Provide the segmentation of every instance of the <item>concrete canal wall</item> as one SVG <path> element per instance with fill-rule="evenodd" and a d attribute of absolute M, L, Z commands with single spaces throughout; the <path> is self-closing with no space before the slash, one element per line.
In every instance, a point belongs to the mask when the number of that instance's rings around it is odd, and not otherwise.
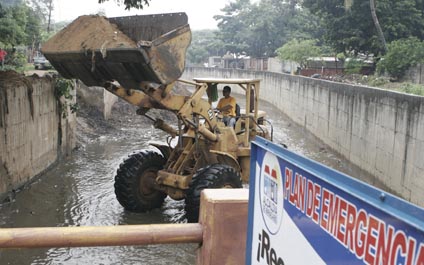
<path fill-rule="evenodd" d="M 118 97 L 104 89 L 103 87 L 93 87 L 95 86 L 89 87 L 85 86 L 82 82 L 78 81 L 77 98 L 89 103 L 92 106 L 96 108 L 103 114 L 103 118 L 107 121 L 110 117 L 111 113 L 114 103 L 118 101 Z"/>
<path fill-rule="evenodd" d="M 424 97 L 408 95 L 374 88 L 338 83 L 322 80 L 269 72 L 257 72 L 227 69 L 207 68 L 187 68 L 182 78 L 189 79 L 196 77 L 245 78 L 261 78 L 261 98 L 273 104 L 285 113 L 295 122 L 301 125 L 312 133 L 333 149 L 361 168 L 372 174 L 384 184 L 407 200 L 424 207 L 424 158 Z"/>
<path fill-rule="evenodd" d="M 68 155 L 75 146 L 75 135 L 76 119 L 75 114 L 68 113 L 67 118 L 62 118 L 55 92 L 55 80 L 50 77 L 40 77 L 36 76 L 26 77 L 10 72 L 0 72 L 0 198 L 4 198 L 9 192 L 20 187 L 51 166 L 63 155 Z"/>

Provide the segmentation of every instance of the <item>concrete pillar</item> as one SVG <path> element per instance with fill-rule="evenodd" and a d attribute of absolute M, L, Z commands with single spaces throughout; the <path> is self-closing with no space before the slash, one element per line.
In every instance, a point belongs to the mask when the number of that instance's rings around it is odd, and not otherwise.
<path fill-rule="evenodd" d="M 203 226 L 203 243 L 201 247 L 198 251 L 197 260 L 197 264 L 206 265 L 220 265 L 245 264 L 245 256 L 247 229 L 248 205 L 248 189 L 207 189 L 202 192 L 199 221 Z"/>
<path fill-rule="evenodd" d="M 107 120 L 109 119 L 111 115 L 111 111 L 114 103 L 118 100 L 118 97 L 104 89 L 103 90 L 103 104 L 104 106 L 103 111 L 104 119 Z"/>
<path fill-rule="evenodd" d="M 107 91 L 102 87 L 93 87 L 95 86 L 89 87 L 85 86 L 83 83 L 79 82 L 79 86 L 77 92 L 78 97 L 91 106 L 95 107 L 102 113 L 105 120 L 109 119 L 111 115 L 111 111 L 114 103 L 118 101 L 118 97 L 111 93 Z"/>

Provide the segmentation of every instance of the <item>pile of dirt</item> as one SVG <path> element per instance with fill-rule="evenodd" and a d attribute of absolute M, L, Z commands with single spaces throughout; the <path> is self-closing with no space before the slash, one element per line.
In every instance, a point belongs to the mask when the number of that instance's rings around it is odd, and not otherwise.
<path fill-rule="evenodd" d="M 76 52 L 91 50 L 99 50 L 111 48 L 135 48 L 137 47 L 136 43 L 121 31 L 118 28 L 115 24 L 110 23 L 106 17 L 95 15 L 85 15 L 78 18 L 58 33 L 43 44 L 42 51 L 44 53 L 78 51 Z"/>

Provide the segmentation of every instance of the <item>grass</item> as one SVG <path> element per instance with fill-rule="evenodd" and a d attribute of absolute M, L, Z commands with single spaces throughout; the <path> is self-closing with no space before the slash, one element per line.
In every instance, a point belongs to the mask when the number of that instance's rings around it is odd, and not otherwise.
<path fill-rule="evenodd" d="M 0 64 L 0 70 L 4 71 L 11 70 L 12 70 L 19 73 L 24 73 L 25 71 L 34 70 L 34 68 L 33 64 L 29 63 L 26 64 L 20 67 L 13 66 L 11 65 L 5 64 L 2 68 Z"/>
<path fill-rule="evenodd" d="M 356 82 L 365 85 L 384 89 L 391 90 L 414 95 L 424 96 L 424 84 L 416 84 L 408 82 L 392 82 L 388 77 L 379 76 L 373 75 L 375 76 L 360 76 L 362 77 L 357 76 L 355 79 Z"/>
<path fill-rule="evenodd" d="M 401 92 L 422 96 L 424 96 L 424 85 L 407 83 L 401 83 L 400 86 L 393 89 L 394 90 Z"/>

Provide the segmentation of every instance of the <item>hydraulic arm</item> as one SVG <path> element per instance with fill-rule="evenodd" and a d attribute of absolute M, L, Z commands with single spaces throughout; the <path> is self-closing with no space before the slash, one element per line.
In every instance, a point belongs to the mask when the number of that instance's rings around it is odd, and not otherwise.
<path fill-rule="evenodd" d="M 209 102 L 201 98 L 206 92 L 207 84 L 196 84 L 196 89 L 191 97 L 172 94 L 171 91 L 174 83 L 167 85 L 161 85 L 145 82 L 141 83 L 138 90 L 132 89 L 127 89 L 109 82 L 104 83 L 105 89 L 132 104 L 139 107 L 138 113 L 147 117 L 153 121 L 156 128 L 164 130 L 172 136 L 176 136 L 176 131 L 170 126 L 160 119 L 155 119 L 147 115 L 148 109 L 164 109 L 176 113 L 178 118 L 187 126 L 193 129 L 197 132 L 201 134 L 207 139 L 211 141 L 217 141 L 218 137 L 215 132 L 217 124 L 217 120 Z M 196 116 L 204 118 L 205 124 L 200 124 Z"/>

